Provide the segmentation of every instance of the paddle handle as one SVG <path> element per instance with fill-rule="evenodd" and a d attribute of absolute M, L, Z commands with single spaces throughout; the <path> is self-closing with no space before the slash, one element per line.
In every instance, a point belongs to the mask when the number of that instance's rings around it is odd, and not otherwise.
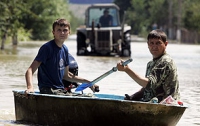
<path fill-rule="evenodd" d="M 112 73 L 117 71 L 117 67 L 113 67 L 112 69 L 100 76 L 94 80 L 93 81 L 92 80 L 90 84 L 94 85 L 96 83 L 99 81 Z M 124 66 L 130 63 L 131 61 L 132 63 L 132 58 L 129 59 L 122 63 L 123 67 Z"/>
<path fill-rule="evenodd" d="M 124 66 L 130 63 L 131 61 L 132 63 L 132 58 L 129 59 L 122 63 L 123 67 Z"/>
<path fill-rule="evenodd" d="M 117 67 L 113 67 L 112 69 L 100 76 L 94 80 L 87 84 L 85 83 L 81 83 L 83 84 L 79 85 L 75 91 L 81 91 L 87 88 L 87 87 L 91 87 L 92 86 L 96 83 L 110 74 L 117 71 Z M 133 61 L 131 60 L 133 59 L 130 59 L 126 60 L 126 61 L 121 64 L 124 65 L 124 66 Z"/>
<path fill-rule="evenodd" d="M 91 81 L 92 86 L 93 85 L 99 81 L 112 73 L 117 71 L 117 70 L 114 66 L 112 69 L 102 75 L 95 79 L 96 80 Z"/>

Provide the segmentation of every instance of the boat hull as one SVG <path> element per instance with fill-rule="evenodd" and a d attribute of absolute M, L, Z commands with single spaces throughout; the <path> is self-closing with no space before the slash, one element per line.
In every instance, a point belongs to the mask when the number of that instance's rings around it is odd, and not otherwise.
<path fill-rule="evenodd" d="M 15 109 L 16 121 L 23 121 L 28 122 L 33 124 L 52 125 L 94 125 L 92 126 L 108 125 L 112 126 L 117 125 L 130 125 L 154 126 L 158 125 L 167 126 L 173 126 L 177 124 L 184 112 L 187 107 L 183 106 L 174 106 L 141 102 L 123 100 L 123 96 L 104 94 L 96 94 L 95 93 L 96 97 L 88 97 L 68 96 L 48 95 L 36 93 L 29 94 L 27 98 L 22 91 L 13 91 L 14 95 Z"/>

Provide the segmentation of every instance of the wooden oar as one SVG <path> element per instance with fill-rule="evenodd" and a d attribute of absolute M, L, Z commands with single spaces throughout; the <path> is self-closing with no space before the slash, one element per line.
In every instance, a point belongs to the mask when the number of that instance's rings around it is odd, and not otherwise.
<path fill-rule="evenodd" d="M 90 87 L 94 85 L 96 83 L 104 78 L 112 73 L 117 71 L 117 67 L 113 67 L 112 69 L 102 75 L 98 77 L 94 80 L 89 83 L 83 83 L 76 88 L 75 92 L 80 91 L 82 91 L 88 87 Z M 128 63 L 132 62 L 132 59 L 131 58 L 122 63 L 123 66 L 127 65 Z"/>

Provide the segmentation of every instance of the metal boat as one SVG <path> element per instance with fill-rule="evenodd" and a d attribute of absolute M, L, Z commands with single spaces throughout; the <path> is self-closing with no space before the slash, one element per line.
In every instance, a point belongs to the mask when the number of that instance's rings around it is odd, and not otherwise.
<path fill-rule="evenodd" d="M 108 94 L 95 94 L 83 96 L 67 96 L 55 95 L 41 94 L 38 92 L 28 94 L 28 96 L 25 96 L 24 91 L 18 91 L 14 90 L 13 92 L 14 96 L 15 108 L 16 121 L 21 122 L 25 122 L 29 124 L 48 125 L 59 125 L 86 126 L 84 125 L 93 126 L 100 126 L 105 125 L 114 126 L 118 125 L 119 126 L 123 125 L 124 126 L 175 126 L 178 122 L 182 116 L 187 107 L 183 105 L 182 106 L 178 105 L 163 104 L 133 101 L 124 100 L 124 96 Z"/>

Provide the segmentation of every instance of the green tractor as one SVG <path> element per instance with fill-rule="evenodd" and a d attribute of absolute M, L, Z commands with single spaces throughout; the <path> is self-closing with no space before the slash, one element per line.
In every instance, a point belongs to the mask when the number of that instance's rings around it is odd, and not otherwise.
<path fill-rule="evenodd" d="M 113 4 L 93 4 L 86 9 L 85 16 L 85 26 L 84 26 L 77 28 L 77 55 L 80 56 L 94 55 L 95 56 L 116 56 L 116 55 L 124 57 L 130 57 L 131 55 L 131 37 L 130 33 L 131 27 L 124 24 L 124 17 L 122 23 L 120 23 L 119 11 L 119 7 L 117 5 Z"/>

